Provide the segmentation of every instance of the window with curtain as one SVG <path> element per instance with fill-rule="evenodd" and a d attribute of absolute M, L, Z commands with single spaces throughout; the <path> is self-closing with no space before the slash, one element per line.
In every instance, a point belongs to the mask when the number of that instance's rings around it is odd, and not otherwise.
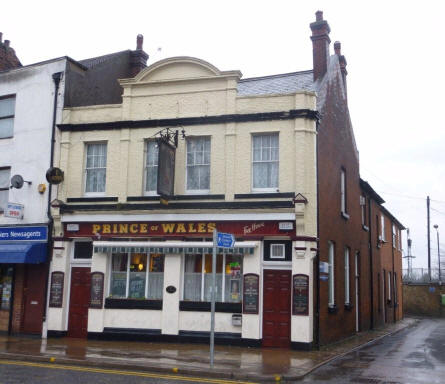
<path fill-rule="evenodd" d="M 386 241 L 385 234 L 385 220 L 383 215 L 381 215 L 381 239 L 382 241 Z"/>
<path fill-rule="evenodd" d="M 184 258 L 184 284 L 183 299 L 186 301 L 202 301 L 207 302 L 211 301 L 212 267 L 212 254 L 187 254 Z M 242 256 L 236 255 L 218 254 L 216 262 L 216 302 L 226 302 L 237 303 L 241 302 L 242 294 Z"/>
<path fill-rule="evenodd" d="M 272 134 L 260 134 L 252 136 L 252 189 L 260 191 L 263 190 L 271 190 L 275 191 L 278 189 L 279 173 L 279 136 L 277 132 Z"/>
<path fill-rule="evenodd" d="M 335 271 L 334 266 L 335 268 L 334 262 L 335 264 L 335 256 L 334 243 L 330 241 L 328 243 L 329 271 L 328 269 L 328 290 L 329 288 L 328 296 L 328 300 L 329 300 L 328 304 L 331 308 L 335 306 L 335 284 L 334 279 Z"/>
<path fill-rule="evenodd" d="M 111 257 L 111 270 L 110 287 L 109 291 L 110 297 L 117 298 L 146 299 L 161 300 L 163 292 L 164 264 L 164 254 L 155 254 L 135 253 L 130 254 L 114 253 Z"/>
<path fill-rule="evenodd" d="M 346 173 L 345 169 L 341 169 L 341 212 L 342 214 L 346 214 L 347 213 L 347 209 L 346 190 Z"/>
<path fill-rule="evenodd" d="M 344 263 L 345 273 L 344 277 L 345 297 L 345 304 L 350 304 L 350 255 L 349 248 L 345 248 L 344 257 Z"/>
<path fill-rule="evenodd" d="M 148 194 L 152 195 L 157 193 L 157 185 L 158 163 L 158 156 L 159 152 L 157 142 L 152 140 L 146 142 L 145 170 L 145 194 Z"/>
<path fill-rule="evenodd" d="M 15 108 L 15 96 L 4 96 L 0 98 L 0 139 L 13 137 L 14 122 Z"/>
<path fill-rule="evenodd" d="M 11 172 L 9 167 L 3 167 L 1 168 L 0 169 L 0 212 L 2 212 L 6 209 L 9 197 L 9 195 Z"/>
<path fill-rule="evenodd" d="M 92 143 L 86 145 L 85 177 L 85 194 L 101 194 L 105 193 L 106 179 L 107 148 L 107 143 Z"/>
<path fill-rule="evenodd" d="M 189 192 L 195 192 L 206 193 L 210 191 L 210 137 L 188 137 L 187 142 L 186 171 L 187 171 L 186 184 L 186 190 Z"/>

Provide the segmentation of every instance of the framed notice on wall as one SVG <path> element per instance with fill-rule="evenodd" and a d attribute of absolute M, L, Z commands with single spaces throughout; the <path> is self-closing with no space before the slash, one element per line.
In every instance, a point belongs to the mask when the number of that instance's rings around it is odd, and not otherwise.
<path fill-rule="evenodd" d="M 293 276 L 292 313 L 292 315 L 308 315 L 309 311 L 309 305 L 308 301 L 309 295 L 309 276 L 304 274 L 297 274 Z"/>
<path fill-rule="evenodd" d="M 64 272 L 54 271 L 56 272 L 52 272 L 51 277 L 50 290 L 49 307 L 57 308 L 61 308 L 63 304 L 64 277 Z"/>
<path fill-rule="evenodd" d="M 259 275 L 255 274 L 244 274 L 243 297 L 243 314 L 259 314 Z"/>
<path fill-rule="evenodd" d="M 91 291 L 90 304 L 90 308 L 95 308 L 102 309 L 103 305 L 104 280 L 104 274 L 101 272 L 94 272 L 92 273 L 91 274 Z"/>

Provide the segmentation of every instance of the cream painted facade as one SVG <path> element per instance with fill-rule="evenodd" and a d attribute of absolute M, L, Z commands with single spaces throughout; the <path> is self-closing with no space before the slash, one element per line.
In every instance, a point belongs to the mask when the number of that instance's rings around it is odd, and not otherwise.
<path fill-rule="evenodd" d="M 65 181 L 59 186 L 57 198 L 62 204 L 54 209 L 56 243 L 50 272 L 61 271 L 65 273 L 63 303 L 62 308 L 49 308 L 48 331 L 65 332 L 69 327 L 72 267 L 86 267 L 104 274 L 104 296 L 109 295 L 110 275 L 110 254 L 95 250 L 91 259 L 74 259 L 74 247 L 79 237 L 73 240 L 63 223 L 120 222 L 163 222 L 207 220 L 222 222 L 281 220 L 294 223 L 292 236 L 266 235 L 253 240 L 252 253 L 243 256 L 243 274 L 252 273 L 259 275 L 259 314 L 242 314 L 242 326 L 232 325 L 232 313 L 216 313 L 216 332 L 227 334 L 241 334 L 241 339 L 262 341 L 263 333 L 263 284 L 264 270 L 285 270 L 309 276 L 308 315 L 292 315 L 290 323 L 290 342 L 310 345 L 313 340 L 313 259 L 317 248 L 316 120 L 305 115 L 291 118 L 285 114 L 294 110 L 316 111 L 316 96 L 314 92 L 303 90 L 286 94 L 240 96 L 237 91 L 241 76 L 239 71 L 221 71 L 205 61 L 187 57 L 178 57 L 164 60 L 147 67 L 134 78 L 120 80 L 123 91 L 123 104 L 64 109 L 61 129 L 60 168 L 65 171 Z M 145 142 L 166 126 L 132 128 L 132 122 L 160 120 L 184 121 L 171 129 L 185 129 L 185 140 L 180 140 L 176 152 L 175 195 L 186 196 L 190 194 L 186 188 L 186 141 L 189 137 L 210 136 L 210 190 L 207 197 L 200 193 L 196 206 L 175 208 L 174 204 L 156 209 L 129 209 L 129 197 L 144 197 Z M 179 253 L 165 253 L 162 309 L 135 309 L 131 310 L 104 308 L 88 310 L 88 332 L 98 334 L 107 329 L 157 329 L 164 335 L 179 335 L 181 331 L 208 332 L 210 325 L 210 312 L 180 311 L 179 304 L 183 297 L 184 255 Z M 252 136 L 256 134 L 278 132 L 279 142 L 279 166 L 278 189 L 269 192 L 270 197 L 261 194 L 256 197 L 252 185 Z M 86 143 L 107 142 L 106 189 L 103 194 L 95 194 L 95 201 L 85 195 L 85 171 Z M 286 240 L 292 242 L 290 261 L 264 261 L 264 244 L 266 240 Z M 249 202 L 283 202 L 283 195 L 293 193 L 298 196 L 291 206 L 275 208 L 273 204 L 265 203 L 263 208 L 229 204 L 240 201 L 239 195 L 249 195 Z M 199 203 L 211 203 L 214 195 L 224 195 L 221 203 L 228 204 L 226 208 L 200 208 Z M 107 202 L 100 199 L 109 197 L 118 198 L 107 210 Z M 174 294 L 165 293 L 168 286 L 178 287 Z M 97 245 L 102 239 L 95 236 L 90 239 Z M 227 115 L 251 117 L 229 119 Z M 186 118 L 198 118 L 195 125 Z M 275 112 L 280 113 L 280 118 L 272 118 Z M 87 208 L 77 209 L 75 202 Z M 204 118 L 215 117 L 210 123 Z M 241 245 L 247 238 L 236 242 Z M 264 121 L 261 114 L 268 114 Z M 95 123 L 106 123 L 98 127 Z"/>

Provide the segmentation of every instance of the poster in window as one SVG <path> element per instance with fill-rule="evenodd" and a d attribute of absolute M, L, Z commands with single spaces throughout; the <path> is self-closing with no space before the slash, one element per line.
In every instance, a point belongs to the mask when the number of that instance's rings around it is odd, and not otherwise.
<path fill-rule="evenodd" d="M 64 272 L 54 271 L 51 275 L 50 294 L 49 303 L 49 307 L 61 308 L 63 304 L 64 277 Z"/>
<path fill-rule="evenodd" d="M 129 296 L 130 298 L 141 299 L 145 298 L 145 282 L 146 276 L 145 272 L 143 273 L 131 273 L 130 278 L 129 292 Z"/>
<path fill-rule="evenodd" d="M 309 289 L 309 276 L 304 274 L 297 274 L 293 276 L 293 290 L 292 313 L 294 315 L 308 315 L 309 309 L 308 305 Z"/>
<path fill-rule="evenodd" d="M 114 297 L 125 297 L 126 295 L 126 285 L 127 277 L 126 272 L 113 272 L 112 276 L 111 291 L 111 295 Z"/>
<path fill-rule="evenodd" d="M 101 272 L 93 272 L 91 275 L 91 293 L 90 308 L 97 308 L 101 309 L 103 306 L 103 302 L 104 280 L 104 274 Z"/>
<path fill-rule="evenodd" d="M 243 298 L 243 314 L 258 314 L 259 310 L 259 275 L 255 274 L 244 274 Z"/>
<path fill-rule="evenodd" d="M 239 291 L 240 287 L 240 283 L 238 279 L 231 279 L 230 281 L 230 285 L 231 299 L 234 300 L 238 300 L 240 292 Z"/>
<path fill-rule="evenodd" d="M 158 173 L 157 194 L 163 197 L 168 198 L 174 196 L 174 185 L 175 163 L 175 147 L 171 145 L 162 139 L 158 139 L 157 142 L 159 151 L 158 154 Z"/>

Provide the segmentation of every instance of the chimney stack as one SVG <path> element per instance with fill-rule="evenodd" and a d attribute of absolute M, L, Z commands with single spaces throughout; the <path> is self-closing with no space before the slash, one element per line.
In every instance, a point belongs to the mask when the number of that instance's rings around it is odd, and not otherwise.
<path fill-rule="evenodd" d="M 323 18 L 323 11 L 316 11 L 316 21 L 310 24 L 310 26 L 312 33 L 311 39 L 313 44 L 313 71 L 314 81 L 320 78 L 322 78 L 327 71 L 328 62 L 329 58 L 329 48 L 330 40 L 329 36 L 330 30 L 329 24 Z"/>
<path fill-rule="evenodd" d="M 4 42 L 4 46 L 7 48 L 11 47 L 10 46 L 10 40 L 5 40 Z"/>
<path fill-rule="evenodd" d="M 132 77 L 136 76 L 139 72 L 147 66 L 148 55 L 143 49 L 143 34 L 138 34 L 136 43 L 136 50 L 130 52 L 130 76 Z"/>
<path fill-rule="evenodd" d="M 2 37 L 3 33 L 1 31 L 0 33 L 0 44 L 1 44 L 3 40 L 2 41 Z"/>
<path fill-rule="evenodd" d="M 20 62 L 15 53 L 14 49 L 10 47 L 10 40 L 3 40 L 3 34 L 4 33 L 0 32 L 0 71 L 7 70 L 20 67 L 22 66 Z"/>
<path fill-rule="evenodd" d="M 347 96 L 347 81 L 346 83 L 347 69 L 346 71 L 347 62 L 344 55 L 341 54 L 341 43 L 337 40 L 334 44 L 334 49 L 335 53 L 338 57 L 340 67 L 342 76 L 342 78 L 346 94 Z"/>

